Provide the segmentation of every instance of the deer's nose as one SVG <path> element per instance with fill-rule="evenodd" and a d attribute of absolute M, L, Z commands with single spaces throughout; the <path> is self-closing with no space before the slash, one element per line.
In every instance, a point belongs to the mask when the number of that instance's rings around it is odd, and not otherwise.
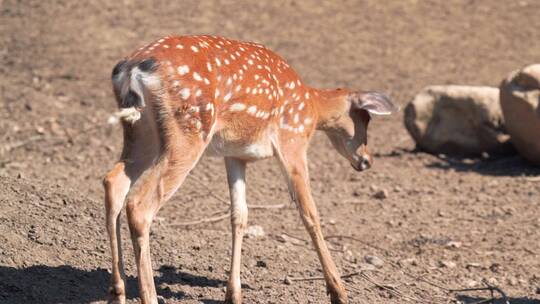
<path fill-rule="evenodd" d="M 360 163 L 360 167 L 362 171 L 370 168 L 372 164 L 371 163 L 371 157 L 368 155 L 363 155 L 361 158 Z"/>

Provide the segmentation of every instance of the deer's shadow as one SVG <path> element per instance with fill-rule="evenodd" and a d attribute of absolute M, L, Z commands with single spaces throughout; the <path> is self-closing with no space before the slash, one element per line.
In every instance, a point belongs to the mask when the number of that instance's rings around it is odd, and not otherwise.
<path fill-rule="evenodd" d="M 522 176 L 536 177 L 540 176 L 540 166 L 533 165 L 517 155 L 503 155 L 493 156 L 488 159 L 460 157 L 456 156 L 440 156 L 434 155 L 436 158 L 432 162 L 425 164 L 425 167 L 440 170 L 454 170 L 457 172 L 475 172 L 482 175 L 495 176 L 524 177 Z M 375 156 L 384 158 L 399 157 L 406 154 L 419 155 L 427 153 L 417 147 L 411 150 L 398 148 L 389 153 L 383 154 L 375 154 Z"/>
<path fill-rule="evenodd" d="M 500 298 L 494 299 L 493 301 L 489 301 L 488 298 L 463 295 L 460 294 L 456 296 L 456 299 L 460 301 L 460 303 L 468 304 L 479 303 L 505 304 L 504 300 Z M 508 303 L 513 304 L 540 304 L 540 300 L 530 298 L 526 297 L 517 297 L 519 298 L 512 297 L 508 297 Z"/>
<path fill-rule="evenodd" d="M 17 268 L 5 266 L 0 266 L 0 303 L 40 303 L 45 304 L 68 303 L 87 303 L 106 300 L 110 277 L 109 272 L 104 269 L 85 270 L 66 265 L 60 266 L 35 265 L 25 268 Z M 191 286 L 219 288 L 226 285 L 225 281 L 207 278 L 180 271 L 174 267 L 168 266 L 163 266 L 154 273 L 157 291 L 158 295 L 166 299 L 181 300 L 185 298 L 185 294 L 181 292 L 176 292 L 167 287 L 160 289 L 160 284 L 175 284 Z M 127 278 L 127 287 L 126 294 L 128 299 L 138 298 L 137 279 L 131 276 Z"/>

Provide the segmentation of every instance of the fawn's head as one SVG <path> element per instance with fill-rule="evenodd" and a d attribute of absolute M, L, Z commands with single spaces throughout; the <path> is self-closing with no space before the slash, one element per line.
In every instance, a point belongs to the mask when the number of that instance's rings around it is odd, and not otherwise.
<path fill-rule="evenodd" d="M 367 133 L 368 125 L 372 115 L 387 115 L 392 114 L 398 110 L 386 95 L 378 92 L 342 92 L 345 93 L 331 97 L 330 108 L 322 109 L 323 113 L 319 112 L 321 119 L 319 128 L 325 132 L 331 141 L 335 149 L 350 162 L 353 168 L 358 171 L 362 171 L 370 168 L 372 163 L 372 158 L 367 146 Z"/>

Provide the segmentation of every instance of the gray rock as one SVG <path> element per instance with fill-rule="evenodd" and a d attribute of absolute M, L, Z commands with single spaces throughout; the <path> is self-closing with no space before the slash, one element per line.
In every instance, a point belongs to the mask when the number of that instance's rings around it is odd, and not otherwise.
<path fill-rule="evenodd" d="M 245 236 L 252 239 L 259 238 L 265 236 L 265 232 L 262 226 L 256 225 L 251 225 L 253 226 L 248 226 L 245 231 Z"/>
<path fill-rule="evenodd" d="M 378 257 L 376 256 L 370 255 L 366 255 L 364 258 L 364 259 L 367 263 L 372 265 L 378 268 L 383 266 L 384 265 L 384 261 Z"/>
<path fill-rule="evenodd" d="M 450 85 L 446 86 L 430 86 L 425 88 L 419 93 L 414 98 L 405 108 L 404 121 L 406 128 L 417 144 L 420 149 L 436 154 L 443 153 L 447 155 L 469 156 L 478 156 L 485 152 L 489 154 L 508 154 L 514 151 L 509 140 L 510 136 L 505 131 L 503 118 L 499 103 L 499 92 L 497 88 L 478 86 L 465 86 Z"/>
<path fill-rule="evenodd" d="M 505 121 L 506 127 L 513 143 L 520 155 L 532 162 L 540 165 L 540 64 L 534 64 L 513 72 L 501 83 L 500 90 L 500 102 Z"/>

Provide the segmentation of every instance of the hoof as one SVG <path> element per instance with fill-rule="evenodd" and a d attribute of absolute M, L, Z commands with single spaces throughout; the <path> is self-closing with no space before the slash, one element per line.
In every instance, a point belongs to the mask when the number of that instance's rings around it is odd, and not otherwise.
<path fill-rule="evenodd" d="M 241 304 L 242 302 L 241 292 L 234 293 L 230 292 L 231 288 L 227 288 L 227 291 L 224 302 L 226 304 Z"/>
<path fill-rule="evenodd" d="M 125 304 L 126 302 L 126 300 L 125 295 L 120 295 L 114 296 L 110 295 L 108 300 L 107 303 L 110 304 Z"/>
<path fill-rule="evenodd" d="M 125 304 L 126 302 L 125 290 L 124 290 L 123 286 L 111 286 L 109 289 L 109 298 L 107 302 L 109 304 Z"/>
<path fill-rule="evenodd" d="M 336 292 L 338 291 L 332 291 L 334 292 L 330 292 L 331 304 L 348 304 L 348 298 L 346 292 L 344 291 Z"/>

